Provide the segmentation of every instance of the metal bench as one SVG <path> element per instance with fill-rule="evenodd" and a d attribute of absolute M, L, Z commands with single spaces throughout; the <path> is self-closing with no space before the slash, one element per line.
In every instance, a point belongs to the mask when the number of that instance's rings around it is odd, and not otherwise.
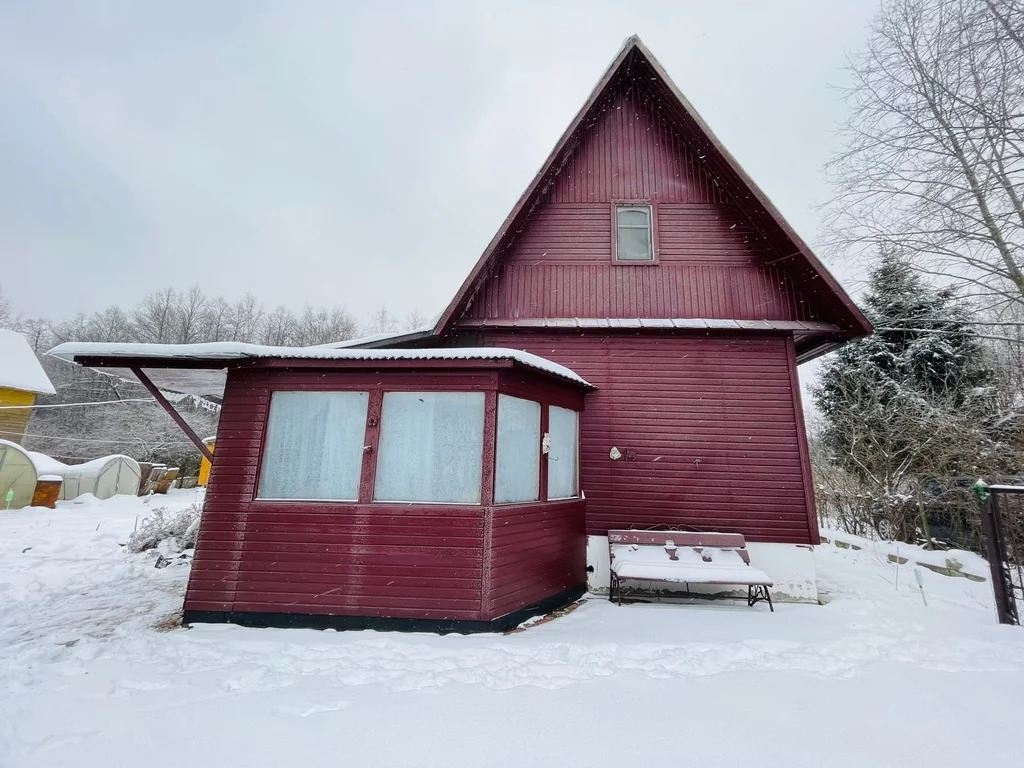
<path fill-rule="evenodd" d="M 773 583 L 766 573 L 752 566 L 742 534 L 701 533 L 678 531 L 656 531 L 610 530 L 608 535 L 611 572 L 610 599 L 622 605 L 623 582 L 632 581 L 658 582 L 683 584 L 688 588 L 690 584 L 711 585 L 744 585 L 748 587 L 747 602 L 750 607 L 763 599 L 774 613 L 770 592 Z"/>

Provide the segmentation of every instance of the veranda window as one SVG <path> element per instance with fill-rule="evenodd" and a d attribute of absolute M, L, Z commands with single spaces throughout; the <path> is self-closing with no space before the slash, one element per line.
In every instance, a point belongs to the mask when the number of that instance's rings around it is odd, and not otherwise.
<path fill-rule="evenodd" d="M 386 392 L 383 396 L 374 498 L 379 501 L 392 501 L 479 504 L 481 499 L 484 399 L 483 392 Z"/>
<path fill-rule="evenodd" d="M 495 503 L 535 501 L 539 499 L 540 433 L 541 405 L 536 402 L 502 394 L 498 395 L 497 421 L 497 437 L 495 479 Z"/>
<path fill-rule="evenodd" d="M 579 494 L 578 469 L 579 458 L 578 453 L 578 413 L 572 410 L 551 405 L 549 409 L 549 422 L 550 450 L 548 456 L 548 499 L 576 498 Z"/>
<path fill-rule="evenodd" d="M 258 497 L 265 499 L 292 499 L 357 501 L 366 424 L 368 392 L 329 392 L 277 391 L 272 394 Z"/>

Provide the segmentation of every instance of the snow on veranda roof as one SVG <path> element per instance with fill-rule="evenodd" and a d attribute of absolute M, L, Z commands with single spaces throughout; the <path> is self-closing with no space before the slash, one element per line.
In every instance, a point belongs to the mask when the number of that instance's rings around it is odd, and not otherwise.
<path fill-rule="evenodd" d="M 20 333 L 10 330 L 0 329 L 0 388 L 7 388 L 41 394 L 55 394 L 55 390 L 26 338 Z"/>
<path fill-rule="evenodd" d="M 488 347 L 467 348 L 365 349 L 335 349 L 327 347 L 288 347 L 259 345 L 237 342 L 217 342 L 193 344 L 166 344 L 81 342 L 66 342 L 52 349 L 47 353 L 63 359 L 74 361 L 104 359 L 114 366 L 118 360 L 134 361 L 144 368 L 148 363 L 154 367 L 160 367 L 159 363 L 173 362 L 179 364 L 194 361 L 197 367 L 221 367 L 213 364 L 263 358 L 368 361 L 382 360 L 511 360 L 530 368 L 588 387 L 592 385 L 570 369 L 534 354 L 508 348 Z"/>

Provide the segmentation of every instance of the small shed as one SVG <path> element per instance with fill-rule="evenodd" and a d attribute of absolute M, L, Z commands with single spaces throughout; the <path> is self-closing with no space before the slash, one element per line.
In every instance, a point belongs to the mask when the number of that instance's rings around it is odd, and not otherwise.
<path fill-rule="evenodd" d="M 55 390 L 25 336 L 12 330 L 0 329 L 0 438 L 20 444 L 24 439 L 28 424 L 37 395 L 42 394 L 55 394 Z"/>
<path fill-rule="evenodd" d="M 586 581 L 585 501 L 580 490 L 579 451 L 580 417 L 590 385 L 571 370 L 524 351 L 491 348 L 362 350 L 264 347 L 238 344 L 150 345 L 64 344 L 52 352 L 89 366 L 129 366 L 145 381 L 142 367 L 227 368 L 227 382 L 217 437 L 217 461 L 213 464 L 185 606 L 185 620 L 267 625 L 450 631 L 488 631 L 509 629 L 528 617 L 565 604 L 583 593 Z M 185 426 L 197 446 L 207 447 Z"/>

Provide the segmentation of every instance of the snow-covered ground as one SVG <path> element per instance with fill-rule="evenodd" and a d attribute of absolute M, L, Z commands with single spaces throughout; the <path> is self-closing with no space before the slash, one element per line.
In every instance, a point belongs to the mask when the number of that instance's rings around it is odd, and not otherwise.
<path fill-rule="evenodd" d="M 824 544 L 816 554 L 825 606 L 778 605 L 776 614 L 740 603 L 616 606 L 594 597 L 571 614 L 512 635 L 447 636 L 248 629 L 223 625 L 159 631 L 153 627 L 179 608 L 188 569 L 184 561 L 154 569 L 154 555 L 128 555 L 120 546 L 148 507 L 133 497 L 0 513 L 0 766 L 100 767 L 181 764 L 190 766 L 641 766 L 1024 766 L 1024 743 L 1018 730 L 1024 697 L 1024 632 L 996 625 L 989 585 L 923 571 L 926 607 L 912 571 L 918 549 L 900 547 L 912 563 L 898 568 L 884 557 L 890 548 L 859 541 L 859 552 Z M 181 508 L 200 498 L 201 491 L 179 491 L 151 504 Z M 984 563 L 964 557 L 964 571 L 984 573 Z"/>

